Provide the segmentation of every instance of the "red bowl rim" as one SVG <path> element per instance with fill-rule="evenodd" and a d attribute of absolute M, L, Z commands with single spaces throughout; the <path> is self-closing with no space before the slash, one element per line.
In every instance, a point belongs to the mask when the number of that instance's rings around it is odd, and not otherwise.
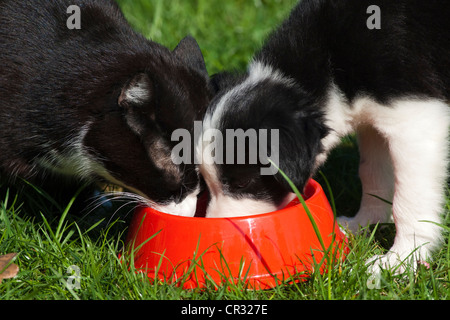
<path fill-rule="evenodd" d="M 292 202 L 300 202 L 293 205 L 289 205 L 282 209 L 271 212 L 253 215 L 230 217 L 211 218 L 199 217 L 190 217 L 180 216 L 162 212 L 159 211 L 150 207 L 142 207 L 138 210 L 150 210 L 152 215 L 172 221 L 186 222 L 187 221 L 195 222 L 208 220 L 207 221 L 215 222 L 227 220 L 228 221 L 238 221 L 252 219 L 256 219 L 260 218 L 267 217 L 277 214 L 278 215 L 291 210 L 296 207 L 303 206 L 296 196 Z M 312 187 L 314 191 L 308 198 L 304 199 L 306 204 L 306 205 L 316 197 L 323 191 L 321 185 L 316 181 L 311 178 L 307 185 Z"/>

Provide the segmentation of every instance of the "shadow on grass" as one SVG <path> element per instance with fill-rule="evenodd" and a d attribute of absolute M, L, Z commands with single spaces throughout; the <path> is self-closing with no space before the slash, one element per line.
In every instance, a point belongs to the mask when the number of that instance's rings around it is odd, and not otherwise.
<path fill-rule="evenodd" d="M 338 216 L 344 216 L 351 217 L 355 215 L 359 209 L 362 192 L 361 184 L 358 173 L 359 161 L 359 155 L 356 136 L 352 135 L 343 139 L 341 144 L 332 151 L 329 156 L 327 161 L 321 169 L 321 171 L 328 181 L 332 190 Z M 375 233 L 375 238 L 383 248 L 388 249 L 392 246 L 395 235 L 395 226 L 392 224 L 384 224 L 378 226 Z M 315 178 L 321 185 L 325 185 L 325 181 L 321 175 L 317 174 Z M 329 199 L 331 198 L 327 188 L 323 188 Z M 376 227 L 372 225 L 369 229 L 369 234 Z"/>
<path fill-rule="evenodd" d="M 332 190 L 338 216 L 346 216 L 351 217 L 355 215 L 359 208 L 361 196 L 361 185 L 358 174 L 359 154 L 355 136 L 348 136 L 343 139 L 341 144 L 332 150 L 325 164 L 320 169 L 328 181 Z M 325 182 L 321 174 L 319 173 L 313 178 L 325 187 Z M 331 196 L 326 188 L 323 188 L 329 200 Z"/>
<path fill-rule="evenodd" d="M 82 232 L 92 229 L 90 233 L 93 238 L 98 237 L 107 228 L 112 237 L 122 234 L 132 216 L 134 205 L 128 205 L 123 201 L 107 201 L 106 197 L 99 198 L 103 195 L 96 185 L 86 185 L 55 180 L 50 183 L 38 184 L 19 179 L 13 182 L 0 179 L 0 203 L 6 206 L 9 212 L 13 212 L 22 219 L 39 223 L 46 222 L 52 227 L 57 228 L 61 218 L 69 223 L 76 223 Z M 68 209 L 67 217 L 63 216 Z"/>

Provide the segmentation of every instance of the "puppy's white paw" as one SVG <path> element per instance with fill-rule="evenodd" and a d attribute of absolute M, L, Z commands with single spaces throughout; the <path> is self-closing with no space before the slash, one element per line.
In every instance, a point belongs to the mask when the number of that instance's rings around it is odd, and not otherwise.
<path fill-rule="evenodd" d="M 366 265 L 368 266 L 367 273 L 376 275 L 381 274 L 382 270 L 388 270 L 392 274 L 396 275 L 405 273 L 409 268 L 414 267 L 415 263 L 412 260 L 414 259 L 401 259 L 397 253 L 393 252 L 389 252 L 384 255 L 376 255 L 366 261 Z"/>
<path fill-rule="evenodd" d="M 388 270 L 391 274 L 396 275 L 400 275 L 405 273 L 411 271 L 415 273 L 420 265 L 422 265 L 427 268 L 431 267 L 427 261 L 429 259 L 427 250 L 422 250 L 416 248 L 412 250 L 407 253 L 399 254 L 394 251 L 390 251 L 384 255 L 376 255 L 366 261 L 366 265 L 368 266 L 367 273 L 376 275 L 380 274 L 382 270 Z"/>

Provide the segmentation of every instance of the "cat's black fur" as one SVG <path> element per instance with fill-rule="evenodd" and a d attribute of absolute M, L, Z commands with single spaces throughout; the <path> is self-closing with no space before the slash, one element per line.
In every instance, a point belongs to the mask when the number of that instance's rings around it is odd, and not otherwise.
<path fill-rule="evenodd" d="M 32 0 L 0 0 L 0 176 L 29 178 L 47 177 L 49 173 L 68 175 L 81 180 L 105 179 L 128 188 L 161 205 L 180 202 L 198 187 L 198 177 L 193 165 L 175 166 L 171 160 L 171 135 L 174 129 L 184 128 L 190 130 L 194 120 L 201 119 L 209 100 L 208 76 L 201 51 L 193 38 L 187 37 L 172 51 L 137 34 L 126 21 L 117 4 L 110 0 Z M 66 11 L 70 5 L 77 5 L 81 11 L 81 29 L 68 29 L 66 20 L 72 15 Z"/>

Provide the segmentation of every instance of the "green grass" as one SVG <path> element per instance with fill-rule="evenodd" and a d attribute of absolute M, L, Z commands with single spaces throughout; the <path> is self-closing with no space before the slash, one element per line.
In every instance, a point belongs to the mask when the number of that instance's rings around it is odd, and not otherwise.
<path fill-rule="evenodd" d="M 119 0 L 120 4 L 131 24 L 139 31 L 147 37 L 168 47 L 173 49 L 182 38 L 188 34 L 196 38 L 202 49 L 209 73 L 213 74 L 225 69 L 244 69 L 252 56 L 253 52 L 259 48 L 267 34 L 286 17 L 297 0 L 229 0 L 225 1 L 207 0 Z"/>
<path fill-rule="evenodd" d="M 330 269 L 325 274 L 315 273 L 309 282 L 279 286 L 271 290 L 261 291 L 247 290 L 243 284 L 230 285 L 214 290 L 211 286 L 204 290 L 183 290 L 174 285 L 151 281 L 141 274 L 128 269 L 128 263 L 119 263 L 118 254 L 122 248 L 128 220 L 119 215 L 110 216 L 115 212 L 114 207 L 104 214 L 95 212 L 88 219 L 78 214 L 77 206 L 71 206 L 76 196 L 75 190 L 65 201 L 63 197 L 53 199 L 40 189 L 23 183 L 13 186 L 0 182 L 0 255 L 12 252 L 20 253 L 14 262 L 21 268 L 17 278 L 2 281 L 0 285 L 0 299 L 173 299 L 192 299 L 205 300 L 228 299 L 308 300 L 317 299 L 342 299 L 351 300 L 374 299 L 450 299 L 450 259 L 449 234 L 445 234 L 443 246 L 436 254 L 430 269 L 421 266 L 417 274 L 409 273 L 402 277 L 383 274 L 377 289 L 370 285 L 371 278 L 366 273 L 365 260 L 376 254 L 382 254 L 392 241 L 392 226 L 371 228 L 366 236 L 349 236 L 350 252 L 344 262 Z M 226 69 L 244 69 L 252 54 L 261 44 L 264 38 L 286 15 L 294 4 L 295 0 L 229 0 L 225 1 L 205 0 L 121 0 L 120 4 L 134 27 L 148 37 L 173 49 L 187 33 L 196 37 L 203 50 L 210 74 Z M 358 158 L 354 138 L 348 137 L 332 154 L 323 171 L 331 186 L 338 213 L 348 215 L 357 212 L 361 190 L 357 175 Z M 72 273 L 67 273 L 69 266 L 79 267 L 79 289 L 70 287 Z M 450 197 L 445 212 L 445 225 L 450 226 Z M 318 175 L 317 180 L 325 187 L 323 179 Z M 128 207 L 123 214 L 128 217 Z"/>

